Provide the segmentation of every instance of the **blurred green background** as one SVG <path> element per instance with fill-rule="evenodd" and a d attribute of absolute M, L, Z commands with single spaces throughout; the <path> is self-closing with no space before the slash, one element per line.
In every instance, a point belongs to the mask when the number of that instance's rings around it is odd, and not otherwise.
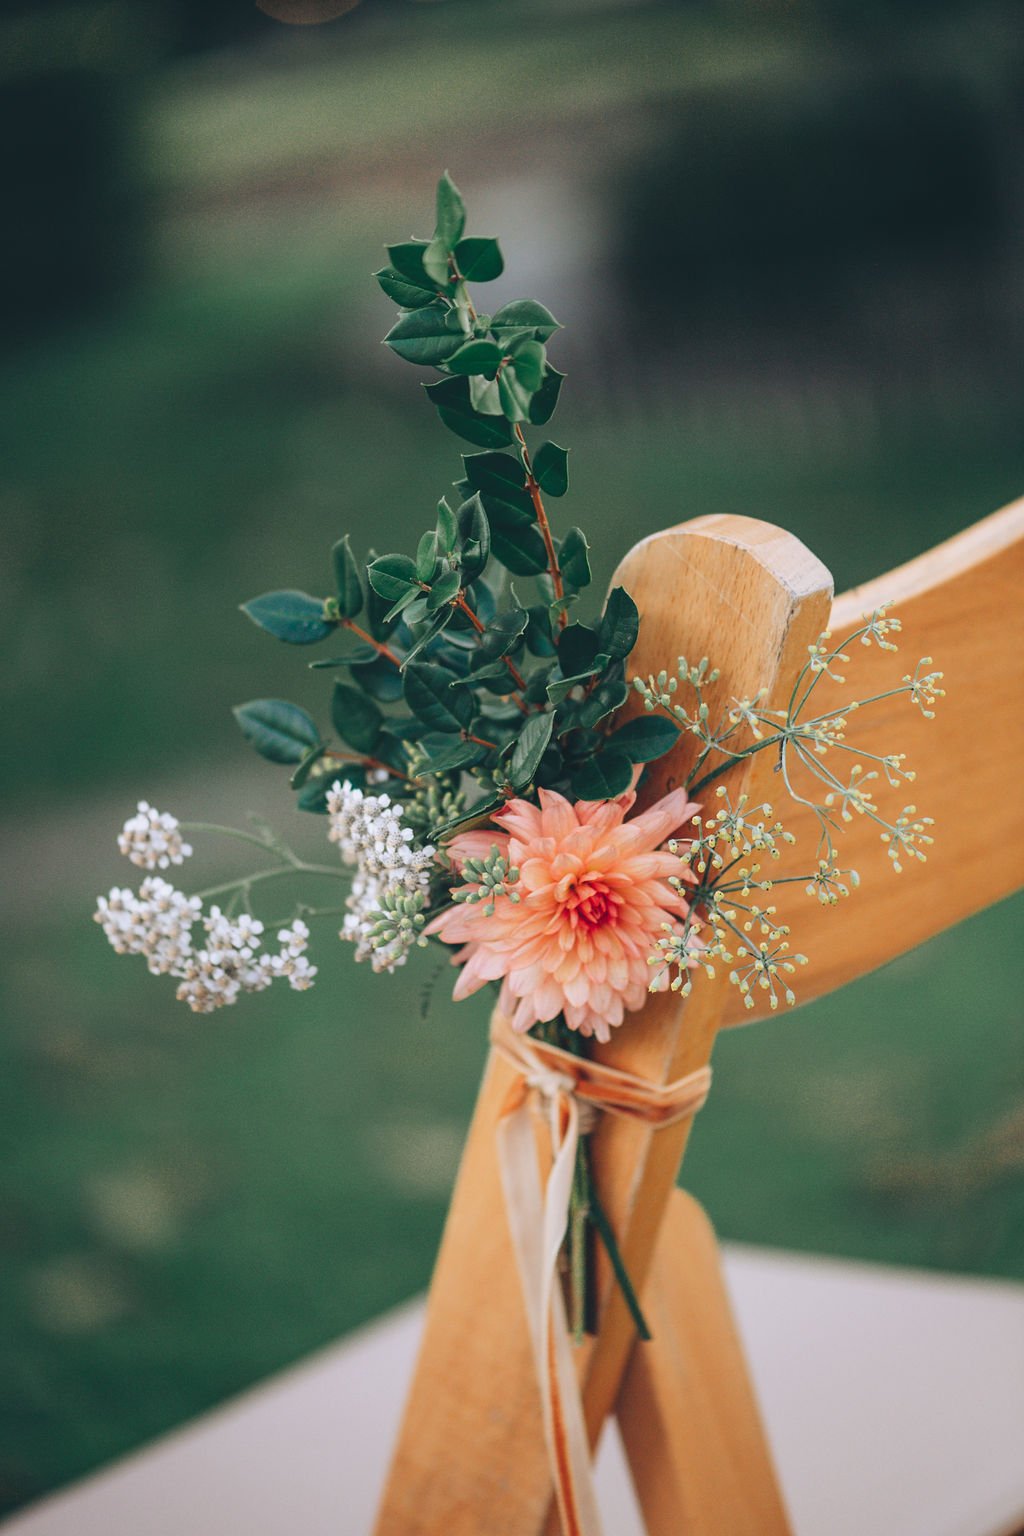
<path fill-rule="evenodd" d="M 326 689 L 297 652 L 276 646 L 237 614 L 238 602 L 273 585 L 327 590 L 327 548 L 341 533 L 403 545 L 459 470 L 459 442 L 438 426 L 410 371 L 378 346 L 393 312 L 369 277 L 385 241 L 429 232 L 433 181 L 447 165 L 468 199 L 472 232 L 500 234 L 509 269 L 494 294 L 541 297 L 565 323 L 553 359 L 570 374 L 554 435 L 572 448 L 573 484 L 564 514 L 590 532 L 602 581 L 631 541 L 680 518 L 723 509 L 777 520 L 815 547 L 843 587 L 906 559 L 1021 492 L 1021 46 L 1013 5 L 778 0 L 665 3 L 369 0 L 327 27 L 283 27 L 242 1 L 101 0 L 6 8 L 0 26 L 3 127 L 12 158 L 4 245 L 0 587 L 5 932 L 0 1047 L 0 1509 L 15 1506 L 203 1409 L 425 1286 L 484 1053 L 485 999 L 453 1008 L 433 954 L 389 981 L 371 979 L 322 925 L 315 991 L 245 999 L 234 1011 L 195 1018 L 135 960 L 116 960 L 89 919 L 97 892 L 129 878 L 113 837 L 139 796 L 195 820 L 266 814 L 315 859 L 324 823 L 294 814 L 281 774 L 247 754 L 229 712 L 242 698 L 284 694 L 324 714 Z M 713 1110 L 700 1120 L 685 1173 L 727 1239 L 1007 1277 L 1024 1270 L 1024 1062 L 1013 968 L 1024 908 L 1017 898 L 829 1000 L 720 1043 Z M 200 850 L 198 876 L 233 869 L 220 850 Z"/>

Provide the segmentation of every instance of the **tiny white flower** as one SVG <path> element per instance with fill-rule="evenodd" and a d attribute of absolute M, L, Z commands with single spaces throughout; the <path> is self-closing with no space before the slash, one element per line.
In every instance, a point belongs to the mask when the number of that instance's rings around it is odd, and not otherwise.
<path fill-rule="evenodd" d="M 194 852 L 191 845 L 183 841 L 178 820 L 169 813 L 161 813 L 144 801 L 139 801 L 136 815 L 127 820 L 118 838 L 119 851 L 138 867 L 149 869 L 166 869 L 172 864 L 179 865 Z"/>

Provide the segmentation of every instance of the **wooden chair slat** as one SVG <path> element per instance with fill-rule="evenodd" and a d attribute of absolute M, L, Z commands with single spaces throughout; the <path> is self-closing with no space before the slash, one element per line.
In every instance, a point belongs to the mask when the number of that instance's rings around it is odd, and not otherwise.
<path fill-rule="evenodd" d="M 643 1304 L 654 1338 L 635 1343 L 616 1405 L 616 1414 L 648 1536 L 789 1536 L 790 1527 L 725 1286 L 714 1230 L 699 1203 L 677 1188 L 669 1201 L 656 1247 Z"/>
<path fill-rule="evenodd" d="M 917 781 L 898 790 L 880 788 L 877 802 L 900 810 L 908 801 L 936 820 L 926 865 L 915 862 L 900 875 L 892 873 L 875 824 L 856 816 L 837 841 L 841 864 L 859 870 L 861 889 L 837 908 L 823 907 L 798 887 L 778 887 L 771 897 L 792 929 L 794 947 L 810 959 L 794 980 L 799 1003 L 806 1003 L 867 973 L 1019 888 L 1024 878 L 1024 794 L 1019 766 L 1024 757 L 1024 498 L 905 565 L 835 599 L 829 626 L 837 640 L 856 627 L 862 615 L 891 600 L 903 626 L 897 654 L 857 644 L 851 650 L 845 689 L 825 679 L 815 694 L 823 710 L 845 698 L 871 695 L 891 686 L 927 654 L 945 674 L 946 697 L 938 701 L 933 721 L 902 697 L 850 717 L 849 740 L 866 752 L 904 751 Z M 768 791 L 797 840 L 775 867 L 779 875 L 813 866 L 817 832 L 813 817 Z M 735 993 L 726 1000 L 724 1025 L 748 1023 L 768 1012 L 763 992 L 748 1011 Z"/>
<path fill-rule="evenodd" d="M 511 1082 L 511 1069 L 491 1058 L 453 1197 L 431 1290 L 424 1341 L 377 1527 L 378 1536 L 541 1536 L 551 1518 L 550 1485 L 522 1306 L 504 1219 L 494 1140 L 496 1119 Z M 644 615 L 635 669 L 651 670 L 682 651 L 698 656 L 717 648 L 722 674 L 719 699 L 766 684 L 779 701 L 831 609 L 829 573 L 801 543 L 778 529 L 746 519 L 725 518 L 656 535 L 634 548 L 617 573 Z M 639 1125 L 608 1119 L 590 1139 L 597 1181 L 635 1283 L 642 1285 L 689 1130 L 685 1121 L 655 1134 Z M 613 1064 L 661 1082 L 682 1075 L 708 1059 L 722 1008 L 722 984 L 710 983 L 697 989 L 685 1007 L 672 995 L 656 996 L 599 1054 Z M 599 1264 L 600 1337 L 578 1353 L 588 1427 L 594 1443 L 615 1400 L 635 1332 L 607 1264 Z M 654 765 L 646 798 L 653 799 L 684 773 L 695 743 L 688 737 L 672 757 Z M 753 794 L 763 797 L 769 766 L 755 759 L 744 773 Z"/>

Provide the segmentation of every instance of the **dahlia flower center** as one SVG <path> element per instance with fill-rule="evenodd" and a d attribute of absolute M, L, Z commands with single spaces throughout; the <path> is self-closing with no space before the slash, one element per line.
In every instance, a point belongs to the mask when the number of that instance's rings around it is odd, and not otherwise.
<path fill-rule="evenodd" d="M 616 922 L 621 899 L 601 880 L 586 879 L 570 882 L 562 895 L 563 909 L 574 928 L 592 929 Z"/>

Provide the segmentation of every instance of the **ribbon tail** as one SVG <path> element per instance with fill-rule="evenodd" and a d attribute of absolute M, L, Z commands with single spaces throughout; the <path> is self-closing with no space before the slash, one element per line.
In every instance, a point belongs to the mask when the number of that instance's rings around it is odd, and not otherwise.
<path fill-rule="evenodd" d="M 556 1145 L 552 1169 L 542 1198 L 533 1131 L 528 1107 L 524 1105 L 501 1117 L 498 1128 L 498 1153 L 509 1227 L 518 1265 L 543 1406 L 545 1435 L 564 1536 L 601 1536 L 591 1458 L 562 1295 L 557 1280 L 559 1255 L 567 1228 L 579 1127 L 577 1105 L 572 1097 L 566 1095 L 567 1125 Z"/>

